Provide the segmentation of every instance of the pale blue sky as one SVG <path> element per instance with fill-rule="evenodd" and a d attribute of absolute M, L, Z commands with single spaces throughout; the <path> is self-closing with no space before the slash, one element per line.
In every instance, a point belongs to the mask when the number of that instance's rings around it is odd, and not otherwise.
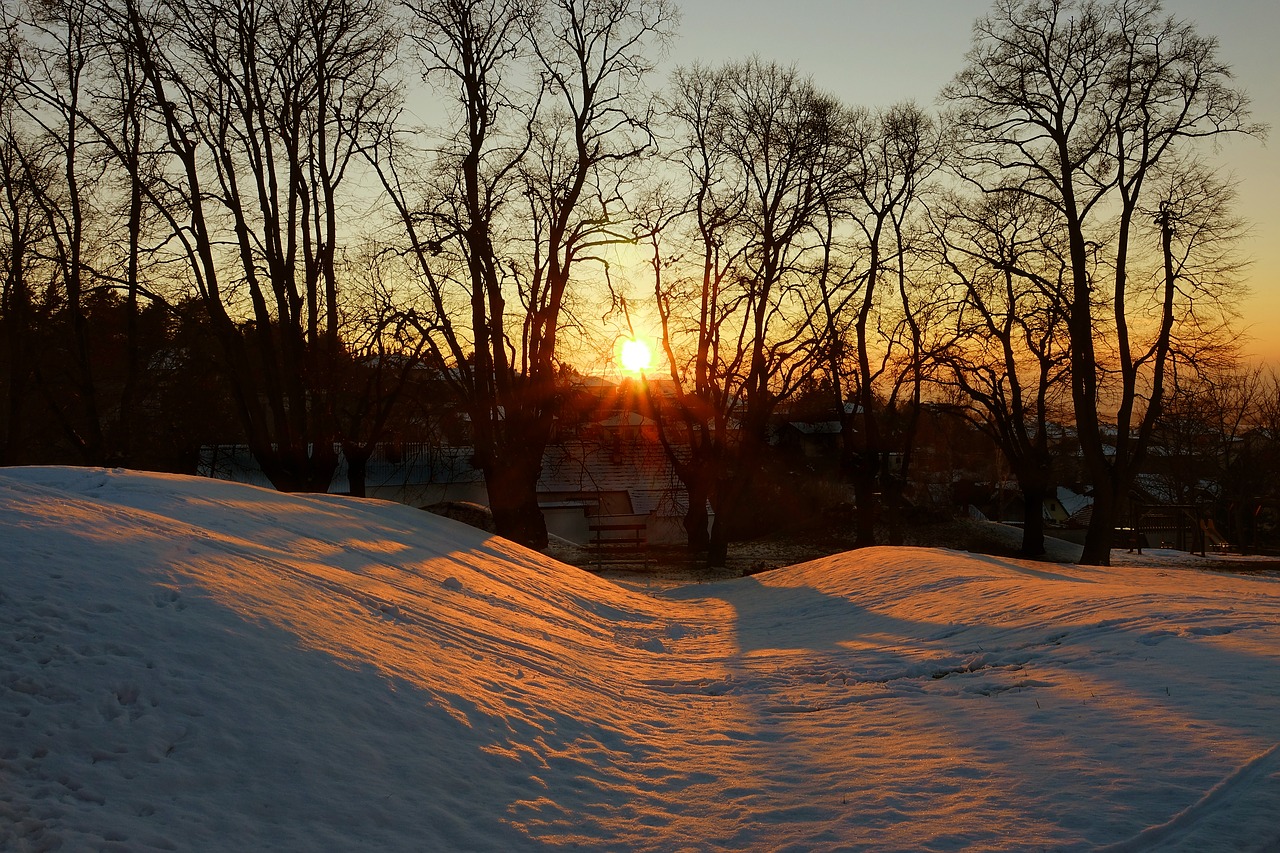
<path fill-rule="evenodd" d="M 970 40 L 972 22 L 991 6 L 986 0 L 677 0 L 684 16 L 666 64 L 712 63 L 758 54 L 761 58 L 795 65 L 823 88 L 854 104 L 879 107 L 912 98 L 923 105 L 933 105 L 937 92 L 962 65 Z M 1210 3 L 1187 0 L 1165 0 L 1166 10 L 1196 22 L 1201 33 L 1219 37 L 1222 57 L 1234 68 L 1238 82 L 1252 97 L 1255 118 L 1273 126 L 1268 143 L 1242 138 L 1231 141 L 1222 152 L 1223 165 L 1240 179 L 1240 212 L 1253 223 L 1253 234 L 1242 250 L 1255 261 L 1249 276 L 1252 295 L 1242 311 L 1253 335 L 1249 354 L 1280 365 L 1280 3 L 1275 0 L 1220 0 Z"/>

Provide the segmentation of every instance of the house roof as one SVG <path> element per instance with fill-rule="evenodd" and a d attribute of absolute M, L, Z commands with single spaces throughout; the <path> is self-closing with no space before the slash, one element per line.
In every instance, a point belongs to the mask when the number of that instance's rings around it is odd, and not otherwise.
<path fill-rule="evenodd" d="M 842 430 L 842 424 L 838 421 L 807 422 L 801 421 L 789 421 L 789 425 L 800 433 L 807 435 L 835 435 L 840 434 Z"/>
<path fill-rule="evenodd" d="M 635 513 L 684 514 L 686 494 L 661 444 L 636 437 L 593 441 L 580 440 L 550 445 L 545 452 L 538 487 L 539 492 L 628 492 Z M 483 473 L 473 465 L 474 451 L 471 447 L 440 446 L 428 444 L 379 444 L 367 463 L 366 478 L 368 488 L 473 483 L 483 483 Z M 246 446 L 203 446 L 198 474 L 267 487 L 272 487 Z M 338 493 L 349 489 L 345 459 L 341 460 L 329 489 Z"/>
<path fill-rule="evenodd" d="M 377 444 L 366 465 L 366 484 L 370 488 L 410 485 L 474 483 L 483 480 L 483 475 L 472 463 L 475 451 L 469 447 L 440 446 L 426 443 Z M 197 474 L 270 488 L 272 485 L 246 445 L 205 445 L 200 451 Z M 330 484 L 330 491 L 343 492 L 349 489 L 346 458 L 340 454 L 338 467 Z"/>
<path fill-rule="evenodd" d="M 627 492 L 631 497 L 634 513 L 645 514 L 656 511 L 663 515 L 684 513 L 684 491 L 661 445 L 643 440 L 617 442 L 605 441 L 575 441 L 549 446 L 544 457 L 539 492 Z"/>
<path fill-rule="evenodd" d="M 1080 494 L 1068 488 L 1059 486 L 1056 490 L 1056 496 L 1059 502 L 1063 507 L 1069 517 L 1075 517 L 1085 509 L 1092 507 L 1093 499 L 1088 496 Z"/>

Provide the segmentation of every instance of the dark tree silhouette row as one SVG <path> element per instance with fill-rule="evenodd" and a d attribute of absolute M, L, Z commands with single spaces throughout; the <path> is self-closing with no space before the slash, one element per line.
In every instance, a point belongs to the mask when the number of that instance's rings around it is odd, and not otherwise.
<path fill-rule="evenodd" d="M 1082 560 L 1106 564 L 1120 511 L 1180 389 L 1230 386 L 1232 303 L 1238 288 L 1230 185 L 1204 166 L 1203 151 L 1228 134 L 1260 134 L 1213 41 L 1151 0 L 1000 0 L 975 24 L 972 48 L 934 113 L 911 102 L 877 110 L 843 104 L 798 71 L 760 59 L 678 69 L 661 92 L 651 81 L 679 14 L 669 0 L 64 0 L 5 5 L 0 90 L 4 366 L 0 464 L 37 461 L 55 444 L 84 464 L 177 465 L 155 446 L 231 428 L 207 411 L 217 398 L 271 481 L 282 490 L 325 490 L 343 449 L 356 493 L 371 450 L 405 423 L 406 394 L 424 369 L 466 415 L 499 532 L 537 548 L 547 543 L 535 485 L 563 400 L 562 369 L 602 342 L 597 318 L 649 311 L 659 328 L 671 393 L 653 397 L 664 443 L 689 494 L 688 542 L 718 564 L 747 513 L 775 413 L 802 388 L 823 387 L 842 430 L 840 468 L 855 494 L 857 544 L 873 545 L 879 520 L 897 542 L 923 404 L 945 400 L 997 442 L 1026 499 L 1024 553 L 1044 550 L 1040 507 L 1053 482 L 1054 426 L 1074 427 L 1095 505 Z M 651 263 L 625 281 L 610 264 L 618 246 L 640 247 Z"/>

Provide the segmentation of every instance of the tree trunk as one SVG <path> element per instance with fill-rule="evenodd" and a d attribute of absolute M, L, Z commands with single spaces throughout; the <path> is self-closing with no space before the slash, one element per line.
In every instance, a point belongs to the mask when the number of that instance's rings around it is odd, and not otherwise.
<path fill-rule="evenodd" d="M 22 247 L 11 243 L 10 280 L 6 285 L 3 302 L 0 306 L 0 337 L 7 342 L 6 363 L 7 376 L 0 383 L 6 401 L 5 422 L 0 431 L 0 466 L 19 464 L 27 421 L 25 407 L 30 391 L 31 372 L 28 366 L 32 348 L 29 341 L 33 336 L 28 289 L 18 264 L 26 262 L 20 255 Z"/>
<path fill-rule="evenodd" d="M 905 498 L 906 482 L 904 477 L 886 471 L 882 476 L 882 490 L 884 513 L 887 528 L 888 544 L 895 546 L 902 546 L 905 541 Z"/>
<path fill-rule="evenodd" d="M 541 447 L 537 453 L 524 449 L 507 453 L 484 468 L 490 508 L 493 514 L 495 529 L 499 535 L 535 550 L 547 548 L 548 536 L 545 520 L 538 505 L 537 484 L 541 468 Z"/>
<path fill-rule="evenodd" d="M 875 526 L 878 500 L 876 495 L 877 477 L 877 454 L 861 453 L 854 456 L 851 473 L 855 499 L 855 548 L 870 547 L 876 545 Z"/>
<path fill-rule="evenodd" d="M 712 505 L 715 513 L 710 532 L 707 551 L 707 568 L 722 568 L 726 565 L 729 541 L 742 530 L 743 496 L 750 494 L 750 476 L 736 470 L 717 482 L 712 497 Z"/>
<path fill-rule="evenodd" d="M 363 443 L 344 440 L 341 444 L 343 454 L 347 462 L 349 494 L 354 497 L 367 497 L 367 464 L 375 446 L 371 443 Z"/>
<path fill-rule="evenodd" d="M 718 510 L 712 523 L 708 540 L 706 564 L 708 568 L 722 568 L 726 565 L 729 540 L 729 524 L 723 511 Z"/>
<path fill-rule="evenodd" d="M 1042 483 L 1029 479 L 1020 479 L 1019 484 L 1022 493 L 1023 509 L 1023 535 L 1019 555 L 1026 558 L 1034 558 L 1045 554 L 1044 515 L 1044 503 L 1047 487 Z"/>
<path fill-rule="evenodd" d="M 688 506 L 685 513 L 683 524 L 687 538 L 687 548 L 692 553 L 702 553 L 708 551 L 710 546 L 709 521 L 707 506 L 709 489 L 700 475 L 694 474 L 685 484 L 688 495 Z"/>
<path fill-rule="evenodd" d="M 1118 498 L 1109 478 L 1095 478 L 1094 498 L 1091 516 L 1080 561 L 1081 565 L 1109 566 L 1114 530 L 1118 509 Z"/>

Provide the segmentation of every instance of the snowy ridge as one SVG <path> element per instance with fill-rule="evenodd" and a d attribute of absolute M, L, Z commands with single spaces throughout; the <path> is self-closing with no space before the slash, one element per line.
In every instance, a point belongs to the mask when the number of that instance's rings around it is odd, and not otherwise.
<path fill-rule="evenodd" d="M 97 470 L 35 468 L 0 471 L 0 849 L 277 850 L 788 849 L 815 850 L 1113 849 L 1268 850 L 1280 842 L 1274 818 L 1280 787 L 1280 580 L 1138 566 L 1104 569 L 1038 564 L 937 550 L 873 548 L 747 578 L 645 595 L 434 515 L 399 506 L 325 496 L 295 497 L 226 482 Z"/>
<path fill-rule="evenodd" d="M 1189 849 L 1207 849 L 1232 834 L 1232 827 L 1225 824 L 1245 809 L 1232 807 L 1231 800 L 1250 799 L 1254 808 L 1266 808 L 1268 800 L 1273 806 L 1280 791 L 1280 762 L 1276 759 L 1280 751 L 1279 743 L 1247 762 L 1214 787 L 1197 802 L 1161 825 L 1148 828 L 1134 838 L 1103 848 L 1106 853 L 1127 853 L 1180 846 Z M 1273 850 L 1280 838 L 1278 833 L 1273 837 L 1264 836 L 1255 840 Z"/>

